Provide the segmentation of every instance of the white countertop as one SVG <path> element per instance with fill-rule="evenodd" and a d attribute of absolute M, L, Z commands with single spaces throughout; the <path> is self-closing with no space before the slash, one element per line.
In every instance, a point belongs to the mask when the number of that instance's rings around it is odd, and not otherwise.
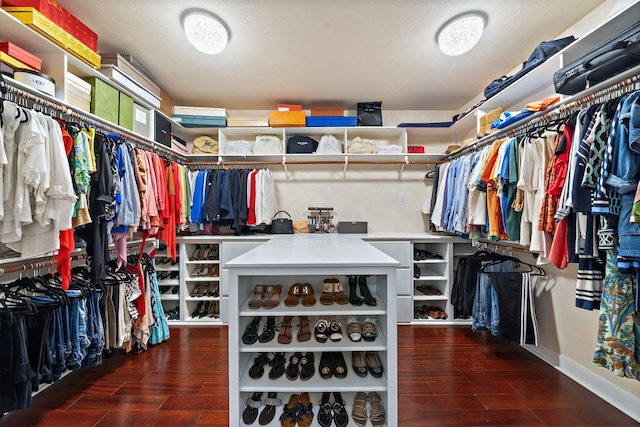
<path fill-rule="evenodd" d="M 393 267 L 398 266 L 399 262 L 364 241 L 360 238 L 352 235 L 326 234 L 300 234 L 298 235 L 273 235 L 269 241 L 241 255 L 226 263 L 226 268 L 243 267 L 267 267 L 280 266 L 284 267 L 315 266 L 389 266 Z"/>
<path fill-rule="evenodd" d="M 355 237 L 367 241 L 414 241 L 418 240 L 439 241 L 448 241 L 453 240 L 462 242 L 466 241 L 460 237 L 437 233 L 421 232 L 377 232 L 379 233 L 356 234 L 343 234 L 335 233 L 331 234 L 319 233 L 308 234 L 304 233 L 296 234 L 289 237 L 298 238 L 303 238 L 306 236 L 334 236 Z M 192 244 L 202 243 L 234 241 L 268 241 L 279 235 L 263 234 L 252 234 L 239 236 L 229 235 L 206 235 L 178 236 L 176 240 L 178 244 L 183 243 L 194 243 Z"/>

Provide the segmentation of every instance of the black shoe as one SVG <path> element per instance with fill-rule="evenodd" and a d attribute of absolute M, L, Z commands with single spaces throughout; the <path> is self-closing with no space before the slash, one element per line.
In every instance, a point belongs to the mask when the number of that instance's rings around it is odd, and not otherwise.
<path fill-rule="evenodd" d="M 243 343 L 247 345 L 251 345 L 255 343 L 258 339 L 258 332 L 259 324 L 263 316 L 255 316 L 252 320 L 247 326 L 242 338 Z"/>
<path fill-rule="evenodd" d="M 271 341 L 275 336 L 275 316 L 268 316 L 262 332 L 259 337 L 260 343 L 266 343 Z"/>
<path fill-rule="evenodd" d="M 421 275 L 421 271 L 418 265 L 414 265 L 414 277 L 415 279 L 419 279 Z"/>
<path fill-rule="evenodd" d="M 198 317 L 202 308 L 204 302 L 203 301 L 199 301 L 197 305 L 193 312 L 191 313 L 191 317 L 194 318 Z"/>
<path fill-rule="evenodd" d="M 178 294 L 179 292 L 179 286 L 172 286 L 171 289 L 171 293 L 174 294 Z"/>
<path fill-rule="evenodd" d="M 206 301 L 203 306 L 199 313 L 198 318 L 203 318 L 208 315 L 209 311 L 211 307 L 211 303 L 210 301 Z"/>
<path fill-rule="evenodd" d="M 169 275 L 169 279 L 173 280 L 178 279 L 179 275 L 179 271 L 171 271 Z"/>
<path fill-rule="evenodd" d="M 367 285 L 367 276 L 358 276 L 359 286 L 360 290 L 360 294 L 363 296 L 363 300 L 366 305 L 371 306 L 377 306 L 377 301 L 372 295 Z"/>
<path fill-rule="evenodd" d="M 351 275 L 349 277 L 348 275 L 349 291 L 349 301 L 352 305 L 356 306 L 360 306 L 364 303 L 363 302 L 362 298 L 358 297 L 357 292 L 357 276 Z"/>
<path fill-rule="evenodd" d="M 285 372 L 285 366 L 286 360 L 284 352 L 278 352 L 274 354 L 274 358 L 268 363 L 271 368 L 269 374 L 269 378 L 273 380 L 280 378 Z"/>

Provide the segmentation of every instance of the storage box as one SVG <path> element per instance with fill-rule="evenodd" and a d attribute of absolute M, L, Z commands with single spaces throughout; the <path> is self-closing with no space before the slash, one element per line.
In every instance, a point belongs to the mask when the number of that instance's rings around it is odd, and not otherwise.
<path fill-rule="evenodd" d="M 305 127 L 306 123 L 306 115 L 304 111 L 269 111 L 269 125 L 272 127 Z"/>
<path fill-rule="evenodd" d="M 159 86 L 137 67 L 130 62 L 122 55 L 118 53 L 101 53 L 101 62 L 103 66 L 107 64 L 116 66 L 121 71 L 138 84 L 156 96 L 161 98 L 161 90 Z"/>
<path fill-rule="evenodd" d="M 148 138 L 152 137 L 150 124 L 151 118 L 150 120 L 151 111 L 144 107 L 139 105 L 134 102 L 133 109 L 133 131 L 138 134 Z"/>
<path fill-rule="evenodd" d="M 327 106 L 323 107 L 311 107 L 311 116 L 344 116 L 344 108 L 340 107 L 332 107 Z"/>
<path fill-rule="evenodd" d="M 368 223 L 361 221 L 354 221 L 350 222 L 338 222 L 338 234 L 366 234 L 368 229 Z"/>
<path fill-rule="evenodd" d="M 3 62 L 0 62 L 0 73 L 8 76 L 13 78 L 14 74 L 14 68 Z"/>
<path fill-rule="evenodd" d="M 410 154 L 424 154 L 425 152 L 425 147 L 423 146 L 407 146 L 407 153 Z"/>
<path fill-rule="evenodd" d="M 133 99 L 120 91 L 119 96 L 119 119 L 118 124 L 122 127 L 129 130 L 133 130 L 133 114 L 134 116 L 133 108 L 134 104 Z"/>
<path fill-rule="evenodd" d="M 120 92 L 108 84 L 95 77 L 91 77 L 86 80 L 91 86 L 91 97 L 90 112 L 112 123 L 117 124 L 119 121 L 119 100 Z"/>
<path fill-rule="evenodd" d="M 91 85 L 85 81 L 76 76 L 68 72 L 66 74 L 66 101 L 67 103 L 84 111 L 88 112 L 90 111 L 91 97 Z"/>
<path fill-rule="evenodd" d="M 46 74 L 30 69 L 14 69 L 14 79 L 19 82 L 53 97 L 55 97 L 55 80 Z"/>
<path fill-rule="evenodd" d="M 173 115 L 178 116 L 200 116 L 221 118 L 226 118 L 226 109 L 224 108 L 200 107 L 186 106 L 173 106 Z"/>
<path fill-rule="evenodd" d="M 159 111 L 154 111 L 154 140 L 168 147 L 171 147 L 171 122 L 163 115 Z"/>
<path fill-rule="evenodd" d="M 73 15 L 54 0 L 2 0 L 2 7 L 30 7 L 36 9 L 54 23 L 59 26 L 94 51 L 97 51 L 97 34 L 90 29 Z"/>
<path fill-rule="evenodd" d="M 344 127 L 357 126 L 357 116 L 310 116 L 306 118 L 306 127 Z"/>
<path fill-rule="evenodd" d="M 159 109 L 161 112 L 170 117 L 173 113 L 173 102 L 171 97 L 161 88 L 160 89 L 160 97 L 161 101 Z"/>
<path fill-rule="evenodd" d="M 108 64 L 98 70 L 111 80 L 122 86 L 130 93 L 148 103 L 152 107 L 156 108 L 160 106 L 161 102 L 160 98 L 152 93 L 125 74 L 117 67 L 113 65 Z"/>
<path fill-rule="evenodd" d="M 268 118 L 260 117 L 227 117 L 227 127 L 269 127 L 269 122 Z"/>
<path fill-rule="evenodd" d="M 0 52 L 0 62 L 6 64 L 15 69 L 20 69 L 18 68 L 27 69 L 31 69 L 31 67 L 16 59 L 4 52 Z"/>
<path fill-rule="evenodd" d="M 280 111 L 301 111 L 303 107 L 299 104 L 277 104 L 277 110 Z"/>
<path fill-rule="evenodd" d="M 175 115 L 175 113 L 172 117 L 173 120 L 178 123 L 185 127 L 226 127 L 226 118 L 223 116 L 207 116 L 185 115 Z"/>
<path fill-rule="evenodd" d="M 6 7 L 5 10 L 21 22 L 27 25 L 90 66 L 96 68 L 100 68 L 100 56 L 93 50 L 42 14 L 33 8 L 28 8 Z"/>
<path fill-rule="evenodd" d="M 27 65 L 34 70 L 41 71 L 42 59 L 32 54 L 10 42 L 0 42 L 0 51 L 4 52 L 14 58 L 22 62 Z"/>

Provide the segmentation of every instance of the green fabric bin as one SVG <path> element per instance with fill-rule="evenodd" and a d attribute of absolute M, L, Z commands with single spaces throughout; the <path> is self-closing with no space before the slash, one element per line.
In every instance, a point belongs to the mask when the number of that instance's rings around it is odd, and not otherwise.
<path fill-rule="evenodd" d="M 133 131 L 134 104 L 133 99 L 124 93 L 120 92 L 119 105 L 119 119 L 118 124 L 122 127 L 129 130 Z"/>
<path fill-rule="evenodd" d="M 118 124 L 119 114 L 120 93 L 119 91 L 103 81 L 95 77 L 91 77 L 86 79 L 87 82 L 91 84 L 91 97 L 90 112 L 114 124 Z"/>

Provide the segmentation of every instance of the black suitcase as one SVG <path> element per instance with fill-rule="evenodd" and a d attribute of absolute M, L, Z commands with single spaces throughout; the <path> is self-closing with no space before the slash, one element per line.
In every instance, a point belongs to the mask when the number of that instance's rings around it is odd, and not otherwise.
<path fill-rule="evenodd" d="M 554 73 L 553 82 L 557 93 L 567 95 L 573 95 L 591 86 L 623 72 L 640 64 L 640 23 L 639 21 L 597 47 L 586 53 L 581 57 Z"/>

